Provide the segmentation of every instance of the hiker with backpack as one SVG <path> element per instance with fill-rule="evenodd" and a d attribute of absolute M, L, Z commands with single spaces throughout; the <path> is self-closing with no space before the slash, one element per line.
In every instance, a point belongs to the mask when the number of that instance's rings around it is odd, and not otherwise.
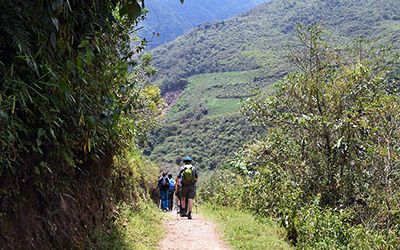
<path fill-rule="evenodd" d="M 196 183 L 198 178 L 198 174 L 195 168 L 192 164 L 192 159 L 190 156 L 186 156 L 183 160 L 184 165 L 180 168 L 179 175 L 181 179 L 182 190 L 181 195 L 181 211 L 180 213 L 181 217 L 188 217 L 188 219 L 192 219 L 192 213 L 193 201 L 195 197 L 196 193 Z"/>
<path fill-rule="evenodd" d="M 168 174 L 169 184 L 168 202 L 169 207 L 168 205 L 170 211 L 172 211 L 173 207 L 174 190 L 175 188 L 175 182 L 172 176 L 172 174 Z"/>
<path fill-rule="evenodd" d="M 167 211 L 169 210 L 168 201 L 169 197 L 168 196 L 170 185 L 170 183 L 166 173 L 165 171 L 161 174 L 163 175 L 159 178 L 157 186 L 159 190 L 161 199 L 161 208 L 163 211 Z"/>

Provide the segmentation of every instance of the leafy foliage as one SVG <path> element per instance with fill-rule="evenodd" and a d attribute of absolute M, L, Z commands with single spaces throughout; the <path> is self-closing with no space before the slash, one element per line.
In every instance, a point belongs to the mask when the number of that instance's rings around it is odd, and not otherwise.
<path fill-rule="evenodd" d="M 143 90 L 138 75 L 145 70 L 134 68 L 134 76 L 128 76 L 127 66 L 136 64 L 132 57 L 127 30 L 131 29 L 135 19 L 140 11 L 139 5 L 134 1 L 109 3 L 105 2 L 99 5 L 83 1 L 71 3 L 58 0 L 52 4 L 42 2 L 37 4 L 24 1 L 5 2 L 1 4 L 3 11 L 1 29 L 5 39 L 1 50 L 4 54 L 1 65 L 2 78 L 1 85 L 1 121 L 2 127 L 0 141 L 3 154 L 0 159 L 2 172 L 8 170 L 17 171 L 17 165 L 22 164 L 23 155 L 31 154 L 45 155 L 50 148 L 59 148 L 61 152 L 52 152 L 70 165 L 74 165 L 85 156 L 98 157 L 99 152 L 121 141 L 112 139 L 117 131 L 117 123 L 124 117 L 133 116 L 133 120 L 139 120 L 145 107 L 144 99 L 154 100 L 153 110 L 157 107 L 157 93 L 149 89 Z M 113 16 L 113 10 L 118 7 L 125 16 Z M 142 45 L 138 40 L 139 51 Z"/>
<path fill-rule="evenodd" d="M 141 18 L 144 6 L 143 1 L 130 0 L 110 1 L 22 1 L 1 1 L 0 44 L 0 160 L 0 199 L 2 203 L 0 214 L 0 233 L 2 240 L 0 248 L 21 248 L 28 245 L 34 248 L 83 248 L 87 238 L 93 230 L 109 218 L 113 206 L 129 197 L 132 204 L 143 189 L 145 194 L 150 187 L 148 183 L 138 186 L 134 193 L 126 193 L 126 189 L 145 176 L 129 164 L 137 165 L 142 161 L 119 163 L 113 156 L 127 157 L 125 151 L 134 147 L 154 125 L 162 107 L 159 88 L 148 85 L 148 80 L 155 71 L 149 64 L 151 57 L 137 54 L 143 50 L 145 42 L 130 33 Z M 113 183 L 116 175 L 121 183 Z M 56 232 L 59 227 L 63 233 Z"/>
<path fill-rule="evenodd" d="M 362 47 L 357 55 L 350 54 L 348 59 L 322 44 L 320 31 L 312 31 L 308 34 L 300 33 L 300 40 L 308 42 L 300 53 L 295 53 L 292 57 L 300 71 L 291 75 L 279 85 L 277 93 L 270 97 L 259 97 L 247 104 L 244 111 L 252 120 L 263 125 L 271 126 L 270 135 L 279 137 L 268 140 L 265 146 L 265 154 L 269 154 L 269 147 L 277 150 L 270 160 L 280 166 L 300 183 L 307 185 L 303 190 L 321 194 L 323 203 L 329 205 L 352 203 L 366 197 L 360 196 L 367 189 L 366 184 L 378 183 L 385 186 L 396 180 L 396 168 L 398 157 L 397 146 L 398 140 L 397 136 L 399 127 L 397 114 L 399 103 L 398 95 L 387 94 L 386 68 L 391 66 L 390 52 L 383 48 L 368 52 Z M 284 151 L 279 152 L 282 145 L 287 145 Z M 363 56 L 360 52 L 371 56 Z M 275 144 L 280 140 L 280 145 Z"/>
<path fill-rule="evenodd" d="M 246 190 L 246 195 L 234 196 L 231 190 L 226 195 L 239 198 L 232 205 L 240 204 L 256 213 L 277 218 L 286 229 L 288 239 L 300 249 L 335 249 L 356 248 L 369 249 L 396 248 L 400 242 L 398 214 L 399 200 L 399 167 L 398 134 L 400 126 L 398 117 L 400 100 L 398 95 L 388 90 L 390 68 L 398 64 L 398 54 L 384 47 L 369 46 L 361 42 L 351 49 L 331 48 L 322 38 L 322 32 L 315 26 L 299 33 L 300 44 L 294 48 L 290 56 L 298 70 L 278 83 L 276 94 L 267 96 L 262 94 L 255 97 L 244 106 L 243 111 L 249 119 L 265 128 L 266 135 L 264 139 L 245 147 L 233 165 L 242 176 L 239 182 L 235 179 L 231 181 L 239 184 L 242 190 Z M 205 198 L 219 203 L 217 196 L 206 192 Z M 212 185 L 228 185 L 222 180 L 215 180 Z M 210 189 L 210 184 L 206 184 L 205 190 Z"/>

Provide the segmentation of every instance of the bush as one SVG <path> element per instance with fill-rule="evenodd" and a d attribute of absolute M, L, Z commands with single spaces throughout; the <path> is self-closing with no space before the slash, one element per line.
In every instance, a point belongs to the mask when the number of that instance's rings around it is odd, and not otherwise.
<path fill-rule="evenodd" d="M 155 72 L 149 65 L 150 56 L 137 54 L 143 50 L 144 42 L 130 33 L 134 28 L 142 13 L 143 1 L 84 1 L 40 1 L 6 0 L 0 2 L 0 194 L 0 249 L 19 249 L 25 247 L 47 249 L 84 249 L 89 234 L 108 220 L 114 205 L 141 191 L 137 188 L 124 194 L 132 181 L 141 181 L 137 176 L 145 176 L 131 168 L 138 162 L 114 164 L 114 160 L 124 154 L 125 149 L 138 144 L 149 129 L 153 127 L 162 105 L 159 88 L 148 85 L 147 79 Z M 121 187 L 113 181 L 119 178 L 125 181 Z M 135 197 L 130 197 L 130 203 L 136 201 Z"/>
<path fill-rule="evenodd" d="M 394 249 L 400 245 L 399 219 L 400 171 L 400 96 L 392 91 L 391 74 L 393 65 L 398 65 L 399 56 L 386 48 L 373 48 L 362 43 L 358 44 L 358 49 L 343 50 L 330 48 L 321 38 L 322 34 L 318 26 L 299 32 L 300 39 L 304 44 L 291 53 L 291 57 L 299 70 L 278 83 L 276 93 L 271 96 L 260 94 L 246 103 L 243 109 L 245 115 L 255 123 L 265 128 L 265 137 L 261 140 L 245 146 L 232 164 L 234 172 L 240 175 L 242 193 L 238 190 L 232 191 L 230 183 L 224 185 L 224 179 L 219 179 L 220 183 L 211 185 L 216 193 L 220 192 L 227 196 L 240 193 L 235 201 L 230 197 L 220 198 L 220 194 L 214 194 L 207 198 L 214 202 L 247 209 L 264 216 L 273 216 L 287 230 L 287 238 L 300 249 L 346 249 L 350 248 L 373 249 Z"/>
<path fill-rule="evenodd" d="M 199 186 L 199 190 L 198 190 L 200 202 L 207 202 L 213 204 L 224 206 L 228 206 L 232 207 L 241 208 L 244 197 L 246 190 L 243 189 L 244 179 L 239 175 L 233 172 L 226 170 L 221 169 L 215 171 L 211 173 L 202 180 Z"/>

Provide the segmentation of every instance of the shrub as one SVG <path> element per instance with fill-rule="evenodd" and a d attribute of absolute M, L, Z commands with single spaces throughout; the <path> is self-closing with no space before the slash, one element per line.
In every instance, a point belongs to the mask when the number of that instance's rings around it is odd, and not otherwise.
<path fill-rule="evenodd" d="M 229 206 L 233 207 L 240 208 L 242 203 L 243 197 L 247 191 L 240 187 L 243 187 L 244 179 L 239 175 L 231 171 L 225 170 L 215 170 L 203 179 L 199 188 L 199 196 L 201 202 L 207 202 L 223 206 Z"/>
<path fill-rule="evenodd" d="M 69 1 L 40 1 L 6 0 L 0 2 L 0 152 L 0 199 L 2 204 L 0 208 L 0 249 L 19 249 L 28 246 L 32 248 L 55 249 L 85 248 L 86 239 L 90 233 L 108 219 L 114 206 L 128 195 L 113 192 L 127 192 L 125 188 L 141 174 L 130 168 L 137 163 L 114 164 L 114 156 L 125 153 L 125 149 L 138 144 L 154 123 L 162 105 L 159 89 L 148 85 L 147 79 L 155 72 L 149 65 L 150 56 L 137 54 L 143 50 L 144 41 L 130 35 L 142 13 L 143 1 L 87 1 L 83 0 Z M 124 187 L 111 184 L 116 176 L 125 178 Z"/>
<path fill-rule="evenodd" d="M 322 34 L 318 26 L 299 33 L 302 46 L 298 46 L 291 56 L 298 70 L 277 84 L 277 91 L 271 97 L 261 94 L 248 101 L 243 108 L 244 114 L 252 121 L 265 128 L 265 138 L 244 147 L 232 165 L 235 172 L 241 175 L 243 193 L 229 191 L 230 184 L 219 183 L 215 188 L 215 192 L 224 192 L 224 195 L 239 194 L 240 202 L 228 197 L 222 200 L 217 193 L 210 197 L 216 202 L 220 202 L 252 210 L 259 215 L 275 217 L 286 230 L 288 239 L 300 249 L 347 249 L 351 248 L 372 249 L 394 249 L 400 245 L 399 223 L 400 167 L 400 98 L 392 89 L 391 74 L 393 65 L 398 65 L 398 55 L 385 48 L 373 48 L 359 42 L 356 50 L 331 49 L 322 39 Z"/>

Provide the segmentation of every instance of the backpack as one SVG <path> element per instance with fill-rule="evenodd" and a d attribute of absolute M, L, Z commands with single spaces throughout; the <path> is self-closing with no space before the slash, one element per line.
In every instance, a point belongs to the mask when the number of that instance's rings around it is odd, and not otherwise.
<path fill-rule="evenodd" d="M 172 193 L 175 189 L 175 181 L 172 179 L 170 179 L 169 184 L 169 189 Z"/>
<path fill-rule="evenodd" d="M 185 168 L 182 173 L 182 184 L 185 185 L 189 185 L 195 182 L 195 176 L 194 171 L 192 166 L 188 166 L 190 167 L 185 167 Z"/>
<path fill-rule="evenodd" d="M 161 177 L 159 181 L 159 187 L 161 191 L 165 191 L 169 189 L 169 179 L 166 177 Z"/>

